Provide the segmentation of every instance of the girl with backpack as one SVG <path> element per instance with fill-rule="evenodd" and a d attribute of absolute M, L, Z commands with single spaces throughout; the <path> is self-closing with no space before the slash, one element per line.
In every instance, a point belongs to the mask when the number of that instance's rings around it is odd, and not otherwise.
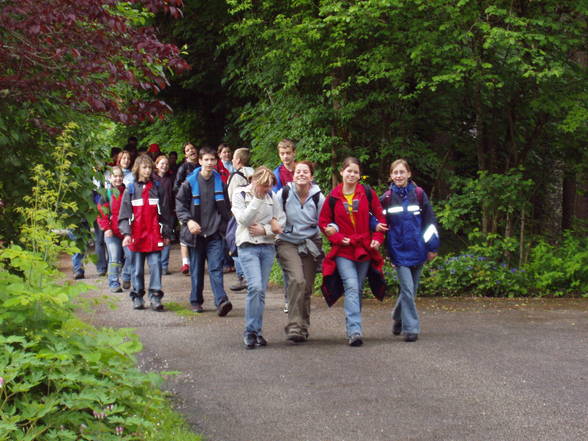
<path fill-rule="evenodd" d="M 165 205 L 169 207 L 171 213 L 176 213 L 175 212 L 175 200 L 173 191 L 174 181 L 174 175 L 169 166 L 169 160 L 167 156 L 162 154 L 155 159 L 155 169 L 152 175 L 153 181 L 158 183 L 163 190 L 164 201 Z M 167 275 L 171 274 L 169 270 L 169 263 L 170 249 L 171 245 L 167 244 L 163 249 L 161 255 L 162 274 Z M 175 225 L 175 218 L 172 214 L 172 221 L 171 225 Z"/>
<path fill-rule="evenodd" d="M 325 199 L 318 185 L 313 183 L 314 165 L 308 161 L 300 161 L 294 167 L 293 182 L 287 183 L 276 195 L 278 203 L 282 205 L 286 218 L 286 222 L 283 233 L 279 235 L 276 243 L 278 260 L 288 280 L 287 289 L 288 307 L 288 323 L 285 329 L 287 340 L 295 343 L 306 342 L 309 336 L 311 296 L 317 269 L 321 263 L 323 258 L 322 243 L 318 226 L 318 218 Z"/>
<path fill-rule="evenodd" d="M 386 246 L 392 265 L 396 268 L 400 288 L 400 292 L 393 313 L 393 335 L 399 335 L 404 332 L 405 341 L 410 342 L 416 341 L 420 332 L 420 323 L 415 301 L 420 277 L 424 263 L 436 257 L 439 244 L 439 236 L 436 225 L 436 218 L 431 204 L 423 190 L 411 181 L 412 173 L 407 161 L 399 158 L 390 165 L 390 189 L 380 198 L 388 227 Z"/>
<path fill-rule="evenodd" d="M 323 262 L 323 280 L 322 291 L 328 305 L 332 306 L 340 296 L 344 294 L 344 308 L 346 320 L 346 328 L 349 345 L 355 347 L 363 345 L 361 313 L 361 300 L 364 278 L 368 278 L 373 294 L 382 301 L 387 290 L 382 271 L 384 261 L 378 249 L 384 241 L 384 234 L 379 230 L 386 227 L 380 203 L 376 194 L 369 186 L 359 184 L 361 173 L 359 160 L 353 157 L 347 157 L 340 170 L 343 182 L 334 188 L 327 198 L 322 208 L 319 219 L 319 226 L 332 244 L 331 250 Z M 371 232 L 371 215 L 378 221 L 377 231 Z"/>

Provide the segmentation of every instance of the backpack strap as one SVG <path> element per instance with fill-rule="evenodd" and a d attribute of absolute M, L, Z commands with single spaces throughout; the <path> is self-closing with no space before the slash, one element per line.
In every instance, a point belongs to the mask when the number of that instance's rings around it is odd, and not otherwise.
<path fill-rule="evenodd" d="M 423 199 L 424 199 L 423 195 L 424 191 L 421 187 L 417 186 L 415 190 L 415 191 L 419 205 L 419 206 L 422 212 L 423 206 Z"/>
<path fill-rule="evenodd" d="M 237 170 L 230 174 L 227 184 L 227 186 L 229 186 L 232 180 L 235 175 L 238 175 L 242 177 L 247 180 L 247 178 L 244 174 L 244 173 L 239 170 Z"/>
<path fill-rule="evenodd" d="M 369 204 L 370 210 L 371 208 L 372 198 L 373 196 L 371 187 L 367 184 L 362 184 L 363 187 Z"/>
<path fill-rule="evenodd" d="M 320 191 L 316 193 L 315 193 L 312 197 L 313 200 L 318 211 L 318 207 L 319 205 L 321 192 Z"/>

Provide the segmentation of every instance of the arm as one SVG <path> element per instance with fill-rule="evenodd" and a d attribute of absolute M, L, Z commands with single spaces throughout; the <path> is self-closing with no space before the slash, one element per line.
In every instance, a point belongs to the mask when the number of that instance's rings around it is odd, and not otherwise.
<path fill-rule="evenodd" d="M 167 241 L 171 236 L 173 219 L 172 221 L 172 215 L 170 207 L 170 201 L 165 192 L 163 185 L 157 186 L 160 211 L 159 221 L 162 226 L 162 235 Z"/>
<path fill-rule="evenodd" d="M 440 245 L 440 240 L 438 231 L 436 218 L 430 201 L 425 193 L 423 193 L 423 206 L 421 215 L 422 217 L 422 227 L 423 239 L 427 248 L 428 254 L 428 260 L 432 260 L 437 254 L 438 249 Z"/>
<path fill-rule="evenodd" d="M 102 231 L 112 230 L 111 220 L 110 218 L 111 214 L 110 210 L 110 206 L 107 200 L 102 197 L 97 205 L 98 215 L 96 220 L 97 220 L 98 225 Z"/>
<path fill-rule="evenodd" d="M 233 196 L 232 206 L 231 210 L 235 217 L 238 223 L 246 227 L 249 227 L 256 223 L 255 218 L 258 212 L 263 205 L 265 201 L 254 197 L 247 207 L 244 198 L 240 191 L 236 191 Z"/>
<path fill-rule="evenodd" d="M 380 244 L 384 243 L 385 237 L 381 224 L 386 225 L 386 220 L 383 214 L 383 210 L 379 199 L 377 195 L 374 190 L 370 190 L 372 191 L 372 197 L 370 209 L 370 227 L 372 223 L 372 217 L 374 218 L 374 222 L 377 221 L 376 225 L 374 228 L 375 230 L 372 235 L 372 240 L 376 241 Z"/>
<path fill-rule="evenodd" d="M 119 230 L 123 236 L 130 236 L 131 233 L 130 220 L 132 217 L 132 207 L 129 193 L 126 189 L 123 194 L 122 199 L 119 215 Z"/>
<path fill-rule="evenodd" d="M 331 196 L 330 193 L 325 200 L 319 215 L 318 222 L 319 227 L 331 243 L 335 245 L 342 245 L 345 238 L 345 235 L 338 231 L 331 233 L 329 232 L 336 230 L 333 228 L 328 232 L 326 231 L 330 224 L 333 224 L 333 213 L 331 209 L 329 201 Z"/>

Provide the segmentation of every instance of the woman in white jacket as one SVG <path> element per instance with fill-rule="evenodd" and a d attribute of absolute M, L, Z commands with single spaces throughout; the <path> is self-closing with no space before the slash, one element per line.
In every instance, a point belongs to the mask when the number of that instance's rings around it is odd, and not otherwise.
<path fill-rule="evenodd" d="M 258 346 L 266 346 L 267 342 L 262 334 L 265 295 L 271 270 L 276 253 L 274 244 L 276 235 L 281 233 L 285 219 L 282 208 L 271 190 L 275 182 L 275 176 L 269 168 L 263 166 L 256 169 L 251 179 L 251 184 L 241 190 L 234 192 L 232 202 L 232 211 L 237 221 L 236 240 L 239 258 L 247 283 L 247 296 L 245 304 L 245 321 L 244 344 L 247 349 L 252 349 Z"/>

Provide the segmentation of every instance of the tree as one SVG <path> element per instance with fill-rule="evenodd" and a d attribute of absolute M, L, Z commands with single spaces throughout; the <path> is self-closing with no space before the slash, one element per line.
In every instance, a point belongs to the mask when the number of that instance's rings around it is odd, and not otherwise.
<path fill-rule="evenodd" d="M 159 41 L 153 28 L 148 25 L 154 12 L 163 11 L 175 17 L 180 17 L 182 0 L 79 0 L 74 2 L 67 0 L 49 0 L 41 2 L 33 0 L 9 0 L 2 2 L 0 13 L 0 95 L 4 104 L 32 104 L 36 106 L 48 103 L 80 112 L 102 114 L 122 123 L 132 123 L 157 117 L 171 109 L 163 100 L 148 99 L 137 93 L 136 89 L 157 93 L 168 85 L 165 71 L 178 72 L 188 69 L 188 65 L 180 56 L 179 48 L 172 44 L 165 44 Z"/>

